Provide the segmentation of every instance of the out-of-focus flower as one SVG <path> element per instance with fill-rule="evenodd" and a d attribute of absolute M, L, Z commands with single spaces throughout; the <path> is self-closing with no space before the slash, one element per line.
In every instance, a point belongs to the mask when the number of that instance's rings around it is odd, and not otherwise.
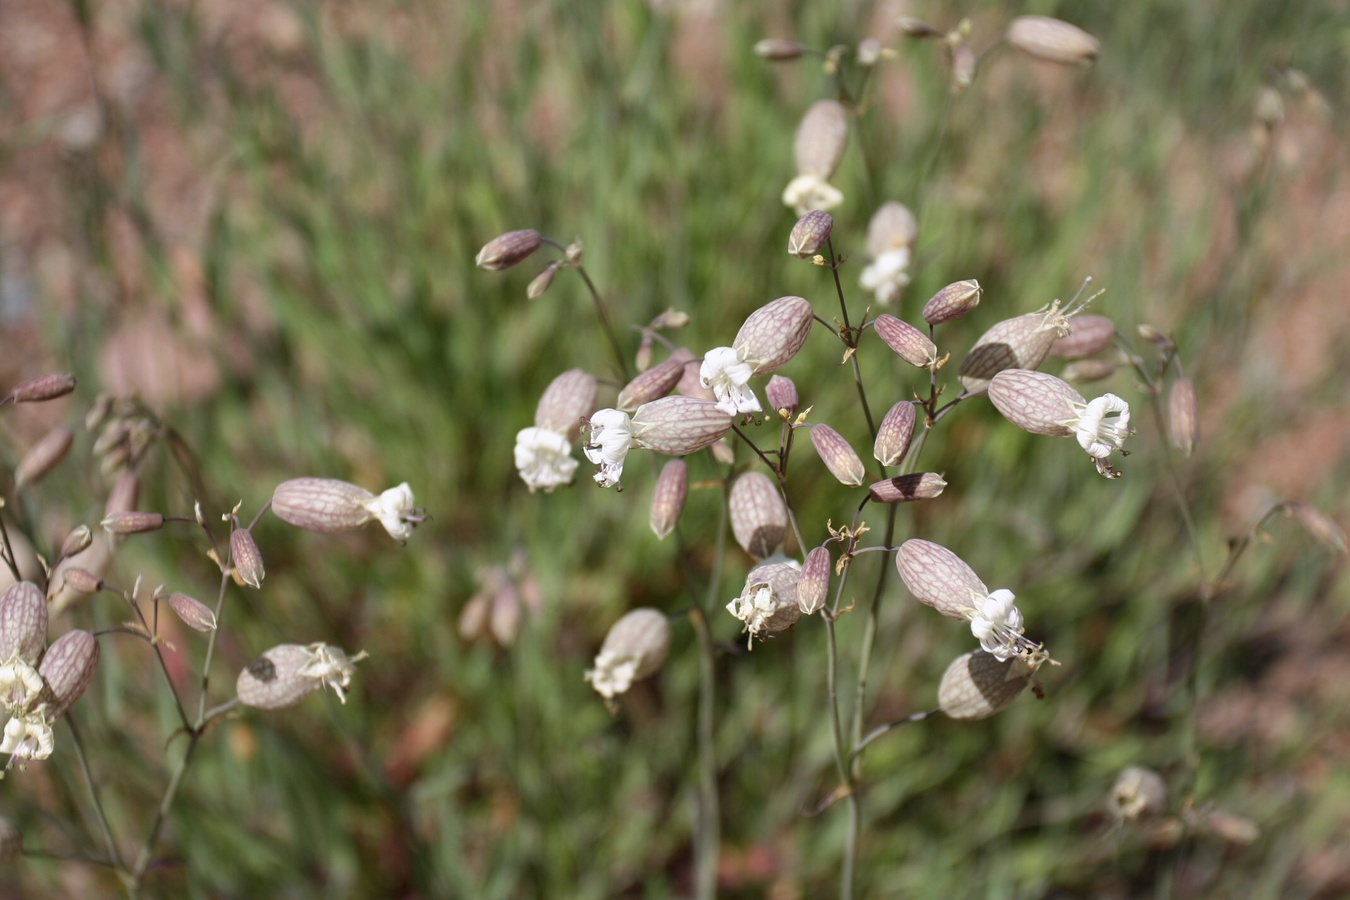
<path fill-rule="evenodd" d="M 1052 436 L 1073 436 L 1093 460 L 1099 473 L 1115 479 L 1120 473 L 1109 464 L 1108 456 L 1121 449 L 1129 434 L 1130 410 L 1127 402 L 1113 394 L 1107 393 L 1089 402 L 1069 384 L 1049 374 L 1023 369 L 1007 369 L 996 374 L 989 385 L 989 396 L 995 406 L 1010 422 L 1031 433 Z"/>
<path fill-rule="evenodd" d="M 1198 439 L 1198 410 L 1194 383 L 1190 378 L 1180 377 L 1172 385 L 1168 400 L 1168 430 L 1171 441 L 1186 457 L 1190 456 Z"/>
<path fill-rule="evenodd" d="M 465 605 L 458 622 L 460 635 L 468 642 L 487 637 L 503 648 L 514 644 L 525 614 L 537 615 L 542 606 L 541 590 L 524 551 L 518 548 L 513 552 L 509 563 L 483 567 L 476 572 L 478 589 Z"/>
<path fill-rule="evenodd" d="M 813 173 L 805 173 L 797 176 L 789 182 L 782 195 L 782 202 L 800 216 L 804 215 L 814 210 L 825 211 L 837 207 L 844 199 L 843 194 L 825 179 Z"/>
<path fill-rule="evenodd" d="M 769 61 L 777 62 L 790 61 L 800 58 L 807 50 L 805 46 L 795 41 L 779 38 L 767 38 L 759 41 L 755 44 L 753 49 L 756 55 Z"/>
<path fill-rule="evenodd" d="M 541 243 L 541 235 L 534 229 L 525 229 L 505 233 L 488 242 L 477 254 L 475 264 L 481 268 L 488 270 L 499 270 L 511 267 L 524 260 L 536 251 Z"/>
<path fill-rule="evenodd" d="M 534 424 L 538 428 L 546 429 L 562 434 L 570 443 L 580 436 L 583 418 L 591 414 L 595 408 L 595 400 L 598 386 L 595 377 L 578 368 L 564 372 L 553 379 L 543 393 L 537 405 Z"/>
<path fill-rule="evenodd" d="M 752 648 L 754 639 L 763 639 L 770 634 L 782 631 L 792 626 L 803 614 L 797 598 L 797 587 L 801 574 L 801 564 L 775 556 L 750 571 L 741 594 L 728 603 L 727 610 L 744 623 L 744 631 L 749 633 L 748 646 Z"/>
<path fill-rule="evenodd" d="M 633 682 L 654 674 L 664 662 L 668 654 L 670 638 L 669 619 L 657 609 L 641 608 L 631 611 L 615 622 L 608 632 L 592 668 L 585 673 L 586 681 L 608 701 L 630 689 Z"/>
<path fill-rule="evenodd" d="M 940 683 L 938 694 L 940 709 L 951 718 L 961 720 L 977 720 L 990 717 L 1008 706 L 1028 686 L 1033 670 L 1024 658 L 1018 657 L 1002 659 L 984 650 L 975 650 L 958 657 L 947 669 Z"/>
<path fill-rule="evenodd" d="M 889 305 L 898 297 L 900 293 L 910 282 L 909 267 L 911 259 L 911 251 L 907 246 L 886 251 L 862 269 L 859 281 L 861 287 L 875 295 L 880 304 Z"/>
<path fill-rule="evenodd" d="M 787 251 L 792 255 L 805 259 L 817 254 L 830 237 L 833 225 L 833 218 L 822 210 L 811 210 L 800 218 L 790 233 Z"/>
<path fill-rule="evenodd" d="M 1112 787 L 1108 800 L 1108 805 L 1112 814 L 1118 821 L 1132 823 L 1158 816 L 1167 811 L 1168 791 L 1166 783 L 1158 773 L 1142 766 L 1131 766 L 1120 773 Z"/>
<path fill-rule="evenodd" d="M 19 490 L 29 484 L 36 482 L 52 470 L 65 456 L 72 445 L 74 436 L 72 430 L 65 426 L 59 426 L 51 430 L 28 451 L 16 466 L 14 472 L 15 490 Z"/>
<path fill-rule="evenodd" d="M 52 373 L 29 379 L 16 386 L 5 399 L 18 403 L 29 402 L 41 402 L 61 397 L 72 392 L 76 385 L 76 378 L 68 373 Z"/>
<path fill-rule="evenodd" d="M 368 657 L 364 651 L 349 657 L 344 650 L 319 642 L 308 645 L 282 644 L 267 650 L 240 672 L 236 686 L 240 702 L 253 708 L 272 710 L 290 707 L 319 688 L 328 687 L 334 690 L 341 702 L 345 703 L 344 691 L 349 685 L 356 663 Z"/>
<path fill-rule="evenodd" d="M 825 99 L 815 102 L 803 116 L 795 136 L 794 149 L 797 171 L 802 174 L 813 174 L 827 180 L 833 175 L 842 159 L 846 147 L 849 128 L 847 109 L 838 101 Z"/>
<path fill-rule="evenodd" d="M 1066 359 L 1079 359 L 1095 355 L 1109 348 L 1115 337 L 1115 324 L 1109 317 L 1100 315 L 1080 315 L 1069 323 L 1067 334 L 1054 340 L 1047 356 Z"/>
<path fill-rule="evenodd" d="M 706 352 L 700 368 L 700 382 L 712 391 L 717 399 L 717 407 L 729 415 L 762 411 L 762 407 L 748 383 L 755 370 L 733 347 L 720 347 Z"/>
<path fill-rule="evenodd" d="M 912 213 L 904 204 L 890 201 L 877 208 L 869 222 L 867 233 L 867 249 L 872 262 L 860 273 L 860 284 L 866 290 L 873 293 L 882 305 L 891 304 L 910 281 L 909 272 L 912 250 L 918 234 L 917 222 Z"/>
<path fill-rule="evenodd" d="M 1057 63 L 1087 65 L 1095 59 L 1099 51 L 1099 43 L 1092 35 L 1070 23 L 1050 17 L 1035 15 L 1025 15 L 1013 18 L 1004 36 L 1009 44 L 1036 58 Z"/>
<path fill-rule="evenodd" d="M 518 431 L 514 452 L 515 466 L 531 492 L 539 490 L 550 492 L 559 486 L 570 484 L 578 464 L 577 460 L 571 457 L 571 445 L 563 435 L 547 429 L 532 427 Z"/>

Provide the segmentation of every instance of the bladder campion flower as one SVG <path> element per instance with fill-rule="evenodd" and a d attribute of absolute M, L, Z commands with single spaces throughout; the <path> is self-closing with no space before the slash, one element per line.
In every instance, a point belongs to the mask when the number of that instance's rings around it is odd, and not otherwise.
<path fill-rule="evenodd" d="M 700 380 L 703 385 L 713 391 L 719 408 L 729 415 L 762 411 L 759 400 L 747 384 L 754 373 L 753 367 L 743 359 L 736 349 L 729 347 L 719 347 L 707 352 L 700 367 Z"/>
<path fill-rule="evenodd" d="M 594 667 L 585 673 L 585 680 L 608 701 L 630 689 L 634 682 L 654 674 L 664 662 L 668 653 L 670 640 L 669 622 L 664 613 L 652 608 L 640 608 L 631 611 L 620 618 L 611 627 L 594 662 Z"/>
<path fill-rule="evenodd" d="M 266 651 L 240 672 L 236 686 L 239 701 L 250 707 L 267 710 L 281 709 L 293 705 L 315 690 L 325 687 L 333 689 L 341 702 L 345 703 L 345 691 L 355 670 L 355 664 L 368 656 L 364 651 L 350 657 L 341 649 L 319 642 L 308 645 L 281 644 Z"/>
<path fill-rule="evenodd" d="M 744 623 L 744 631 L 749 633 L 748 647 L 752 648 L 754 639 L 764 639 L 770 634 L 782 631 L 792 626 L 803 615 L 798 600 L 797 587 L 801 574 L 801 564 L 780 556 L 772 558 L 751 570 L 741 594 L 727 604 L 727 610 Z"/>
<path fill-rule="evenodd" d="M 571 457 L 571 445 L 564 435 L 544 428 L 530 427 L 518 431 L 514 452 L 514 461 L 517 469 L 531 492 L 539 490 L 550 492 L 557 487 L 571 483 L 579 461 Z"/>
<path fill-rule="evenodd" d="M 1093 460 L 1099 473 L 1112 479 L 1120 475 L 1109 463 L 1108 458 L 1115 450 L 1123 450 L 1123 443 L 1129 435 L 1130 411 L 1128 403 L 1114 394 L 1107 393 L 1089 402 L 1069 384 L 1049 374 L 1023 369 L 1007 369 L 996 374 L 989 385 L 989 396 L 994 405 L 1010 422 L 1031 433 L 1052 436 L 1073 436 Z"/>
<path fill-rule="evenodd" d="M 866 290 L 873 293 L 880 304 L 889 305 L 910 282 L 909 269 L 913 245 L 917 238 L 917 222 L 910 210 L 902 204 L 892 201 L 884 204 L 876 210 L 869 223 L 867 233 L 867 248 L 872 261 L 860 273 L 860 284 Z"/>

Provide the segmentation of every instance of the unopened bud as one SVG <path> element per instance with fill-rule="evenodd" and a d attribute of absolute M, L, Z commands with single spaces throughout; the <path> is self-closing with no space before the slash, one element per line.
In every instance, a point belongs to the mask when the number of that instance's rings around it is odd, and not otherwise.
<path fill-rule="evenodd" d="M 1089 383 L 1104 379 L 1114 374 L 1119 367 L 1119 363 L 1116 359 L 1098 358 L 1076 360 L 1065 367 L 1061 375 L 1065 381 L 1076 383 Z"/>
<path fill-rule="evenodd" d="M 336 479 L 303 477 L 288 480 L 278 485 L 273 494 L 271 509 L 283 521 L 298 528 L 321 533 L 335 533 L 354 530 L 374 518 L 366 505 L 376 498 L 373 493 L 356 485 Z"/>
<path fill-rule="evenodd" d="M 134 510 L 137 504 L 139 496 L 139 477 L 133 472 L 128 471 L 120 474 L 109 493 L 108 499 L 105 505 L 105 515 L 113 515 Z"/>
<path fill-rule="evenodd" d="M 76 385 L 76 377 L 67 373 L 56 373 L 40 376 L 23 382 L 14 388 L 10 396 L 14 403 L 33 402 L 40 402 L 58 398 L 73 392 Z"/>
<path fill-rule="evenodd" d="M 0 664 L 12 659 L 21 659 L 31 664 L 35 663 L 46 644 L 48 618 L 47 603 L 42 591 L 34 583 L 21 581 L 13 584 L 0 595 Z"/>
<path fill-rule="evenodd" d="M 895 465 L 904 457 L 912 439 L 917 417 L 916 405 L 908 401 L 902 401 L 893 405 L 884 418 L 878 429 L 874 445 L 874 457 L 884 466 Z"/>
<path fill-rule="evenodd" d="M 43 694 L 49 704 L 47 712 L 48 721 L 55 721 L 79 698 L 91 682 L 99 660 L 99 648 L 96 640 L 89 631 L 73 630 L 62 635 L 48 647 L 38 667 L 38 671 L 46 684 Z"/>
<path fill-rule="evenodd" d="M 803 259 L 812 257 L 824 247 L 832 231 L 833 219 L 829 213 L 815 209 L 799 219 L 790 233 L 788 248 L 789 253 Z"/>
<path fill-rule="evenodd" d="M 1009 44 L 1039 59 L 1064 64 L 1090 64 L 1099 53 L 1099 43 L 1094 37 L 1076 26 L 1058 19 L 1035 15 L 1026 15 L 1014 18 L 1008 27 L 1005 37 Z"/>
<path fill-rule="evenodd" d="M 65 426 L 58 426 L 47 433 L 21 460 L 15 468 L 14 477 L 16 491 L 37 481 L 52 470 L 64 457 L 72 446 L 74 436 L 72 430 Z"/>
<path fill-rule="evenodd" d="M 766 395 L 770 408 L 790 418 L 796 414 L 799 406 L 799 396 L 794 382 L 788 377 L 774 374 L 770 379 L 765 389 Z"/>
<path fill-rule="evenodd" d="M 736 335 L 732 345 L 751 366 L 756 374 L 767 374 L 787 364 L 802 348 L 814 322 L 814 314 L 810 303 L 801 297 L 787 296 L 772 301 L 749 315 Z"/>
<path fill-rule="evenodd" d="M 1171 442 L 1186 457 L 1190 456 L 1198 439 L 1198 416 L 1196 395 L 1193 381 L 1185 376 L 1175 379 L 1170 391 L 1168 402 L 1168 431 Z"/>
<path fill-rule="evenodd" d="M 972 48 L 967 40 L 962 39 L 948 45 L 950 72 L 950 87 L 954 93 L 961 93 L 973 83 L 977 65 L 977 58 Z"/>
<path fill-rule="evenodd" d="M 925 305 L 922 311 L 922 318 L 930 325 L 936 325 L 962 317 L 977 307 L 982 296 L 982 288 L 976 280 L 970 279 L 950 284 L 938 291 Z"/>
<path fill-rule="evenodd" d="M 1068 333 L 1054 340 L 1048 354 L 1051 358 L 1078 359 L 1095 355 L 1110 347 L 1115 336 L 1115 324 L 1109 317 L 1098 315 L 1084 315 L 1074 318 L 1068 325 Z"/>
<path fill-rule="evenodd" d="M 812 444 L 830 472 L 845 486 L 860 486 L 865 475 L 864 466 L 859 456 L 843 436 L 828 425 L 818 424 L 810 427 Z"/>
<path fill-rule="evenodd" d="M 826 602 L 830 583 L 832 562 L 828 549 L 822 545 L 811 550 L 806 556 L 797 585 L 797 601 L 802 613 L 806 615 L 811 615 L 823 608 Z"/>
<path fill-rule="evenodd" d="M 256 543 L 247 529 L 235 528 L 231 534 L 230 542 L 232 562 L 237 582 L 259 589 L 265 574 L 263 560 Z"/>
<path fill-rule="evenodd" d="M 873 325 L 876 331 L 893 351 L 905 361 L 917 367 L 925 368 L 930 367 L 937 362 L 937 348 L 932 340 L 912 325 L 888 314 L 882 314 L 874 320 Z"/>
<path fill-rule="evenodd" d="M 214 612 L 203 603 L 183 593 L 174 592 L 167 598 L 169 606 L 184 624 L 198 631 L 207 632 L 215 630 L 217 626 L 216 618 Z"/>
<path fill-rule="evenodd" d="M 938 473 L 912 473 L 869 484 L 869 495 L 873 501 L 885 504 L 890 504 L 930 499 L 940 496 L 948 483 Z"/>
<path fill-rule="evenodd" d="M 673 531 L 683 508 L 686 499 L 688 482 L 687 465 L 682 459 L 671 459 L 666 462 L 655 484 L 650 513 L 650 524 L 658 539 L 663 539 Z"/>
<path fill-rule="evenodd" d="M 616 403 L 616 408 L 626 411 L 633 411 L 639 406 L 670 394 L 679 382 L 683 374 L 684 366 L 682 361 L 668 358 L 666 361 L 641 373 L 620 391 Z"/>
<path fill-rule="evenodd" d="M 1145 323 L 1137 326 L 1137 332 L 1141 338 L 1163 348 L 1171 346 L 1172 342 L 1170 338 L 1161 330 L 1149 324 Z"/>
<path fill-rule="evenodd" d="M 1161 815 L 1167 811 L 1168 793 L 1166 783 L 1158 773 L 1145 767 L 1132 766 L 1121 772 L 1112 788 L 1109 799 L 1109 806 L 1112 814 L 1119 821 L 1132 823 Z"/>
<path fill-rule="evenodd" d="M 499 270 L 511 267 L 524 260 L 536 251 L 541 243 L 541 237 L 537 230 L 525 229 L 502 234 L 486 244 L 477 255 L 475 261 L 476 265 L 487 270 Z"/>
<path fill-rule="evenodd" d="M 110 394 L 100 393 L 94 403 L 86 413 L 84 423 L 86 430 L 92 432 L 103 425 L 112 409 L 113 403 L 113 398 Z"/>
<path fill-rule="evenodd" d="M 68 588 L 73 591 L 90 594 L 94 593 L 101 589 L 102 583 L 100 578 L 87 570 L 79 567 L 70 567 L 62 570 L 60 574 L 63 588 Z"/>
<path fill-rule="evenodd" d="M 940 684 L 938 694 L 940 708 L 949 717 L 960 720 L 977 720 L 989 717 L 1007 707 L 1029 683 L 1029 672 L 1025 663 L 1019 656 L 1002 661 L 984 650 L 976 650 L 958 657 L 946 670 Z"/>
<path fill-rule="evenodd" d="M 566 371 L 553 379 L 540 398 L 535 415 L 535 427 L 547 429 L 565 435 L 569 442 L 576 440 L 580 434 L 582 418 L 594 413 L 598 386 L 596 378 L 580 368 Z"/>
<path fill-rule="evenodd" d="M 901 16 L 897 23 L 901 33 L 910 38 L 930 38 L 943 36 L 944 32 L 916 18 L 908 16 Z"/>
<path fill-rule="evenodd" d="M 802 119 L 795 136 L 795 156 L 798 174 L 813 174 L 827 181 L 837 168 L 843 156 L 848 136 L 848 113 L 841 103 L 834 100 L 819 100 L 811 106 Z"/>
<path fill-rule="evenodd" d="M 62 545 L 59 558 L 64 559 L 74 556 L 86 549 L 92 541 L 92 533 L 88 526 L 80 525 L 68 533 Z"/>
<path fill-rule="evenodd" d="M 773 480 L 763 473 L 751 471 L 738 477 L 732 487 L 729 500 L 729 512 L 733 533 L 738 544 L 755 559 L 760 560 L 782 551 L 789 528 L 787 509 Z"/>
<path fill-rule="evenodd" d="M 130 511 L 126 512 L 115 513 L 104 518 L 101 522 L 102 527 L 111 534 L 122 535 L 154 531 L 162 528 L 164 520 L 163 514 L 141 511 Z"/>
<path fill-rule="evenodd" d="M 790 61 L 800 58 L 808 49 L 803 45 L 791 40 L 778 38 L 767 38 L 759 41 L 754 45 L 754 51 L 756 55 L 769 61 L 777 62 Z"/>
<path fill-rule="evenodd" d="M 550 264 L 533 279 L 527 287 L 527 298 L 533 300 L 543 295 L 551 285 L 558 268 L 556 264 Z"/>
<path fill-rule="evenodd" d="M 638 373 L 646 372 L 651 367 L 653 352 L 653 341 L 649 332 L 644 334 L 635 355 L 635 368 Z"/>
<path fill-rule="evenodd" d="M 632 434 L 635 445 L 666 455 L 681 456 L 690 454 L 716 443 L 730 430 L 735 419 L 717 407 L 716 402 L 681 396 L 670 396 L 641 405 L 631 417 Z"/>
<path fill-rule="evenodd" d="M 1317 542 L 1333 552 L 1343 555 L 1348 551 L 1345 533 L 1334 519 L 1315 507 L 1304 503 L 1295 503 L 1288 507 L 1290 513 Z"/>

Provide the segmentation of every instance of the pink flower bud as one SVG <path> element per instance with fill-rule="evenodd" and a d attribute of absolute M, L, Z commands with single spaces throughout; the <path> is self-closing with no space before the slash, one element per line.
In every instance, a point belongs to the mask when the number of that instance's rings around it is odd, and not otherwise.
<path fill-rule="evenodd" d="M 59 559 L 63 560 L 83 552 L 92 542 L 92 533 L 88 526 L 80 525 L 70 531 L 62 543 Z"/>
<path fill-rule="evenodd" d="M 838 432 L 826 425 L 818 424 L 811 427 L 811 441 L 820 457 L 831 473 L 845 486 L 857 486 L 861 484 L 865 475 L 865 470 L 862 461 L 846 440 Z"/>
<path fill-rule="evenodd" d="M 650 524 L 658 539 L 663 539 L 673 531 L 683 508 L 686 499 L 688 482 L 687 465 L 682 459 L 671 459 L 666 462 L 654 486 L 650 515 Z"/>
<path fill-rule="evenodd" d="M 162 514 L 142 511 L 131 511 L 112 514 L 104 518 L 101 523 L 102 527 L 111 534 L 122 535 L 148 532 L 158 530 L 163 526 L 164 518 Z"/>
<path fill-rule="evenodd" d="M 806 615 L 811 615 L 823 608 L 827 599 L 832 569 L 832 562 L 828 548 L 819 546 L 810 551 L 805 558 L 797 585 L 797 601 L 802 613 Z"/>
<path fill-rule="evenodd" d="M 376 497 L 373 493 L 356 485 L 335 479 L 306 477 L 287 480 L 276 488 L 272 500 L 272 511 L 283 521 L 298 528 L 321 533 L 337 533 L 355 529 L 370 521 L 373 517 L 366 505 Z"/>
<path fill-rule="evenodd" d="M 174 592 L 167 599 L 168 605 L 183 623 L 197 631 L 206 632 L 213 631 L 217 626 L 215 614 L 209 607 L 194 598 L 182 593 Z"/>
<path fill-rule="evenodd" d="M 897 550 L 896 563 L 899 574 L 909 591 L 921 602 L 932 607 L 945 616 L 957 619 L 967 619 L 972 597 L 985 597 L 990 592 L 970 567 L 953 552 L 935 543 L 918 539 L 910 539 Z"/>
<path fill-rule="evenodd" d="M 786 506 L 773 479 L 760 472 L 752 471 L 740 475 L 732 486 L 729 501 L 729 512 L 733 533 L 739 545 L 755 559 L 763 559 L 782 551 L 788 531 L 789 524 Z"/>
<path fill-rule="evenodd" d="M 88 631 L 74 630 L 62 635 L 48 647 L 38 667 L 38 673 L 46 683 L 43 695 L 48 705 L 48 721 L 55 721 L 80 697 L 91 681 L 99 659 L 99 648 L 96 640 Z"/>
<path fill-rule="evenodd" d="M 643 404 L 668 395 L 680 381 L 684 371 L 684 365 L 681 360 L 669 359 L 657 366 L 641 373 L 620 391 L 616 403 L 616 408 L 625 411 L 631 411 Z"/>
<path fill-rule="evenodd" d="M 1189 457 L 1198 439 L 1198 418 L 1197 403 L 1194 384 L 1190 378 L 1180 377 L 1172 385 L 1168 400 L 1168 431 L 1172 444 L 1180 450 L 1184 456 Z"/>
<path fill-rule="evenodd" d="M 905 361 L 917 367 L 926 368 L 937 363 L 937 347 L 931 339 L 913 326 L 889 314 L 881 314 L 874 320 L 873 327 L 891 349 Z"/>
<path fill-rule="evenodd" d="M 1110 347 L 1115 337 L 1115 324 L 1109 317 L 1097 315 L 1083 315 L 1075 318 L 1068 325 L 1069 332 L 1064 336 L 1058 338 L 1052 343 L 1048 356 L 1067 359 L 1078 359 L 1095 355 Z"/>
<path fill-rule="evenodd" d="M 230 540 L 231 556 L 236 578 L 241 583 L 259 589 L 265 574 L 262 556 L 248 529 L 236 528 L 232 531 Z"/>
<path fill-rule="evenodd" d="M 827 181 L 837 168 L 843 156 L 847 141 L 849 127 L 847 110 L 839 102 L 832 100 L 819 100 L 810 107 L 801 121 L 795 136 L 795 155 L 798 173 L 815 175 Z"/>
<path fill-rule="evenodd" d="M 31 402 L 40 402 L 58 398 L 73 392 L 76 385 L 76 377 L 67 373 L 56 373 L 40 376 L 23 382 L 14 388 L 9 397 L 16 403 Z"/>
<path fill-rule="evenodd" d="M 636 445 L 665 455 L 676 456 L 688 455 L 713 444 L 729 431 L 734 421 L 733 417 L 720 410 L 715 402 L 682 396 L 670 396 L 653 401 L 639 407 L 631 418 L 632 438 Z"/>
<path fill-rule="evenodd" d="M 973 394 L 985 389 L 996 373 L 1006 369 L 1037 369 L 1047 356 L 1055 340 L 1068 333 L 1070 314 L 1061 314 L 1056 304 L 1047 310 L 1028 314 L 999 322 L 978 339 L 962 364 L 959 375 L 966 392 Z"/>
<path fill-rule="evenodd" d="M 1067 383 L 1049 374 L 1022 369 L 1008 369 L 997 373 L 989 387 L 989 398 L 1002 415 L 1015 425 L 1031 433 L 1052 436 L 1069 436 L 1076 433 L 1072 423 L 1079 417 L 1077 410 L 1086 404 L 1085 399 Z"/>
<path fill-rule="evenodd" d="M 832 231 L 833 219 L 828 213 L 820 210 L 814 210 L 799 219 L 790 233 L 788 248 L 789 254 L 805 259 L 816 255 L 826 243 Z"/>
<path fill-rule="evenodd" d="M 578 368 L 566 371 L 553 379 L 545 390 L 537 406 L 535 417 L 535 427 L 546 429 L 565 435 L 570 443 L 579 437 L 582 419 L 595 411 L 597 384 L 595 377 Z"/>
<path fill-rule="evenodd" d="M 955 42 L 948 44 L 948 59 L 950 70 L 950 87 L 954 93 L 960 93 L 970 86 L 973 82 L 978 62 L 977 58 L 972 48 L 967 40 L 963 38 Z"/>
<path fill-rule="evenodd" d="M 558 268 L 557 264 L 550 264 L 533 279 L 527 287 L 527 298 L 531 300 L 537 299 L 544 294 L 551 285 Z"/>
<path fill-rule="evenodd" d="M 774 374 L 770 379 L 765 389 L 770 408 L 790 418 L 795 415 L 799 407 L 799 398 L 795 383 L 788 377 Z"/>
<path fill-rule="evenodd" d="M 478 267 L 488 270 L 499 270 L 511 267 L 524 260 L 536 251 L 541 243 L 541 235 L 534 229 L 525 229 L 502 234 L 486 244 L 477 255 L 475 262 Z"/>
<path fill-rule="evenodd" d="M 866 239 L 868 255 L 874 259 L 896 249 L 911 247 L 917 239 L 918 225 L 913 213 L 903 204 L 893 201 L 885 203 L 876 210 L 869 221 Z"/>
<path fill-rule="evenodd" d="M 893 405 L 884 418 L 878 429 L 874 445 L 874 457 L 884 466 L 893 466 L 903 459 L 911 442 L 917 418 L 916 404 L 908 401 L 902 401 Z"/>
<path fill-rule="evenodd" d="M 73 431 L 69 428 L 62 425 L 49 431 L 21 460 L 15 468 L 14 477 L 16 491 L 37 481 L 52 470 L 65 456 L 73 443 Z"/>
<path fill-rule="evenodd" d="M 802 349 L 815 318 L 810 303 L 801 297 L 789 296 L 776 299 L 757 310 L 748 317 L 737 334 L 732 345 L 744 360 L 750 364 L 756 374 L 767 374 L 787 364 Z"/>
<path fill-rule="evenodd" d="M 1008 27 L 1005 38 L 1009 44 L 1041 60 L 1065 64 L 1090 64 L 1098 55 L 1099 43 L 1092 35 L 1067 22 L 1049 17 L 1034 15 L 1025 15 L 1014 18 Z"/>
<path fill-rule="evenodd" d="M 902 16 L 897 23 L 901 33 L 910 38 L 931 38 L 942 37 L 945 33 L 941 30 L 914 17 Z"/>
<path fill-rule="evenodd" d="M 94 593 L 101 589 L 102 583 L 101 579 L 93 573 L 83 568 L 73 566 L 63 569 L 59 574 L 60 588 L 81 593 L 90 594 Z M 54 577 L 53 584 L 59 579 Z"/>
<path fill-rule="evenodd" d="M 42 591 L 34 584 L 23 580 L 12 585 L 0 595 L 0 664 L 17 657 L 31 664 L 35 663 L 46 644 L 48 617 L 47 603 Z"/>
<path fill-rule="evenodd" d="M 963 316 L 977 307 L 982 295 L 982 289 L 976 280 L 971 279 L 952 283 L 943 288 L 929 300 L 922 310 L 922 317 L 927 323 L 934 326 Z"/>
<path fill-rule="evenodd" d="M 934 473 L 912 473 L 869 484 L 869 495 L 873 501 L 888 504 L 907 502 L 936 498 L 941 495 L 947 484 L 940 474 Z"/>
<path fill-rule="evenodd" d="M 133 472 L 128 471 L 120 474 L 114 483 L 105 505 L 105 516 L 135 510 L 139 495 L 139 477 Z"/>
<path fill-rule="evenodd" d="M 1008 706 L 1030 682 L 1028 665 L 1018 656 L 1003 661 L 983 650 L 976 650 L 958 657 L 946 670 L 940 684 L 938 694 L 940 708 L 949 717 L 960 720 L 977 720 L 990 717 Z"/>
<path fill-rule="evenodd" d="M 795 60 L 801 57 L 808 49 L 803 45 L 794 41 L 778 38 L 767 38 L 757 42 L 753 48 L 756 55 L 769 61 L 778 62 Z"/>

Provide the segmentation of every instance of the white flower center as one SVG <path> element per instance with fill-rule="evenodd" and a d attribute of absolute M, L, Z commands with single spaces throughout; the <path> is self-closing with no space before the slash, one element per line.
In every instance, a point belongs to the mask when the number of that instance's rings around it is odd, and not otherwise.
<path fill-rule="evenodd" d="M 571 483 L 578 462 L 570 456 L 571 446 L 565 436 L 549 429 L 530 427 L 518 432 L 514 453 L 515 464 L 531 492 L 541 489 L 548 492 L 559 486 Z"/>
<path fill-rule="evenodd" d="M 1122 448 L 1125 440 L 1129 435 L 1130 410 L 1127 402 L 1113 394 L 1107 393 L 1089 402 L 1079 417 L 1075 429 L 1078 442 L 1089 455 L 1098 460 L 1104 459 L 1114 451 Z"/>
<path fill-rule="evenodd" d="M 792 207 L 799 217 L 814 210 L 826 211 L 839 205 L 844 199 L 840 191 L 816 174 L 807 173 L 799 175 L 788 184 L 783 193 L 782 200 L 785 205 Z"/>
<path fill-rule="evenodd" d="M 585 672 L 585 678 L 601 696 L 608 700 L 619 694 L 626 692 L 631 687 L 638 668 L 639 659 L 631 654 L 623 654 L 610 650 L 602 650 L 595 659 L 595 667 Z"/>
<path fill-rule="evenodd" d="M 590 416 L 590 442 L 584 449 L 586 457 L 600 468 L 593 479 L 603 487 L 618 485 L 622 474 L 624 461 L 632 443 L 631 419 L 626 413 L 613 409 L 603 409 Z"/>
<path fill-rule="evenodd" d="M 755 394 L 747 385 L 754 372 L 753 366 L 742 359 L 735 349 L 728 347 L 720 347 L 707 352 L 700 367 L 700 381 L 703 386 L 712 390 L 717 400 L 717 408 L 730 415 L 751 412 L 759 412 L 762 408 Z"/>
<path fill-rule="evenodd" d="M 1015 595 L 1007 589 L 999 589 L 982 598 L 975 598 L 970 621 L 972 633 L 980 642 L 982 649 L 1003 661 L 1018 655 L 1020 646 L 1026 641 L 1021 637 L 1023 629 L 1023 618 L 1015 603 Z"/>
<path fill-rule="evenodd" d="M 908 270 L 911 253 L 909 247 L 899 247 L 883 253 L 864 269 L 860 276 L 860 283 L 863 288 L 874 293 L 881 304 L 890 304 L 902 289 L 910 283 Z"/>
<path fill-rule="evenodd" d="M 364 503 L 363 507 L 378 519 L 392 538 L 405 542 L 411 535 L 416 523 L 410 517 L 416 513 L 414 496 L 408 484 L 405 482 Z"/>

